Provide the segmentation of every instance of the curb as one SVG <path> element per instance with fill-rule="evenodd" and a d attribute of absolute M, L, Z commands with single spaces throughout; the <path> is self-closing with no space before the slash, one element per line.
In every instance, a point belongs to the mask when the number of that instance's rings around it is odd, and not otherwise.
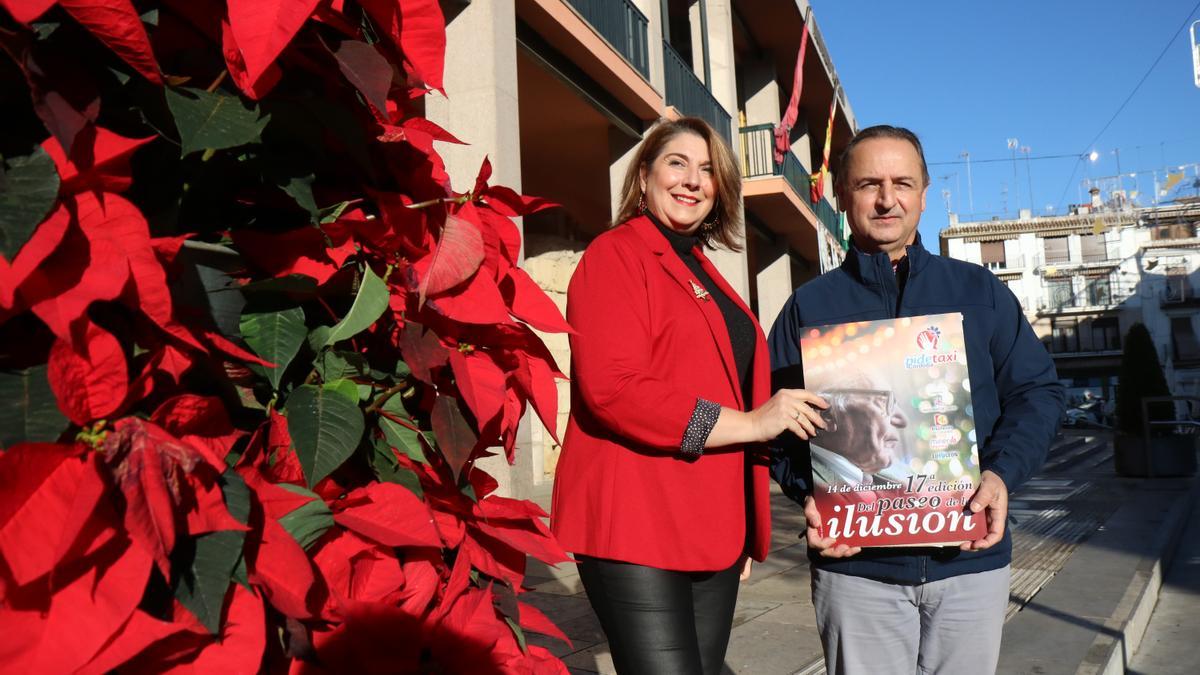
<path fill-rule="evenodd" d="M 1099 634 L 1076 671 L 1076 675 L 1122 675 L 1139 647 L 1158 599 L 1165 569 L 1169 568 L 1180 541 L 1193 505 L 1200 494 L 1200 478 L 1193 478 L 1184 498 L 1174 503 L 1139 564 L 1112 618 L 1104 624 L 1106 631 Z"/>

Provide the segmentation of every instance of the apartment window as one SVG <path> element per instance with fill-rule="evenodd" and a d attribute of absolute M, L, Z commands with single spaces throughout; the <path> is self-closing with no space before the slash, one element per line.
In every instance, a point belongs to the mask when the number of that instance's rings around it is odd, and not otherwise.
<path fill-rule="evenodd" d="M 1166 285 L 1165 294 L 1165 300 L 1173 302 L 1181 302 L 1190 299 L 1191 295 L 1186 266 L 1171 266 L 1164 269 Z"/>
<path fill-rule="evenodd" d="M 981 254 L 982 264 L 989 269 L 1004 269 L 1006 265 L 1004 247 L 1004 241 L 998 241 L 994 242 L 981 242 Z"/>
<path fill-rule="evenodd" d="M 1107 260 L 1107 254 L 1105 242 L 1105 238 L 1103 234 L 1087 234 L 1081 236 L 1081 253 L 1083 262 L 1102 262 Z"/>
<path fill-rule="evenodd" d="M 1200 343 L 1197 339 L 1191 316 L 1171 317 L 1171 327 L 1174 356 L 1175 361 L 1186 361 L 1200 359 Z"/>
<path fill-rule="evenodd" d="M 1106 306 L 1112 304 L 1111 283 L 1108 276 L 1090 277 L 1086 278 L 1086 287 L 1087 305 L 1092 306 Z"/>
<path fill-rule="evenodd" d="M 1120 332 L 1118 320 L 1114 317 L 1104 317 L 1092 320 L 1090 328 L 1092 348 L 1099 351 L 1113 351 L 1120 350 Z"/>
<path fill-rule="evenodd" d="M 1070 261 L 1067 236 L 1057 236 L 1055 237 L 1045 237 L 1043 241 L 1045 253 L 1045 260 L 1046 264 L 1066 263 Z"/>
<path fill-rule="evenodd" d="M 1056 318 L 1051 320 L 1052 332 L 1051 352 L 1056 353 L 1079 352 L 1078 326 L 1077 319 L 1073 317 L 1066 318 Z"/>
<path fill-rule="evenodd" d="M 1064 307 L 1069 307 L 1073 305 L 1073 298 L 1072 283 L 1070 278 L 1059 278 L 1046 280 L 1047 298 L 1050 308 L 1055 309 L 1060 309 Z"/>

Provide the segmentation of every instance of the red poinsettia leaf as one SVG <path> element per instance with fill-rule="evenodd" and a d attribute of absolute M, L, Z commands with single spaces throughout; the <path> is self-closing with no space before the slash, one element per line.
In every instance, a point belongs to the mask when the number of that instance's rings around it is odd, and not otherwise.
<path fill-rule="evenodd" d="M 267 626 L 264 602 L 255 591 L 236 583 L 232 585 L 233 592 L 222 627 L 220 639 L 212 642 L 197 653 L 195 658 L 177 671 L 189 670 L 197 675 L 213 673 L 228 673 L 245 672 L 249 669 L 255 669 L 262 661 L 267 639 Z"/>
<path fill-rule="evenodd" d="M 168 267 L 173 264 L 180 250 L 187 240 L 191 239 L 195 235 L 191 233 L 172 237 L 160 237 L 151 239 L 151 245 L 156 255 L 164 266 Z"/>
<path fill-rule="evenodd" d="M 237 249 L 255 266 L 270 276 L 279 277 L 294 274 L 301 274 L 314 278 L 319 285 L 325 283 L 337 270 L 327 255 L 325 235 L 318 227 L 303 227 L 280 234 L 272 234 L 244 229 L 231 231 L 231 235 Z"/>
<path fill-rule="evenodd" d="M 205 479 L 193 475 L 189 482 L 195 499 L 186 515 L 186 527 L 188 534 L 195 536 L 216 531 L 248 531 L 248 527 L 233 517 L 228 511 L 221 488 L 216 482 L 214 473 L 205 471 L 211 475 Z"/>
<path fill-rule="evenodd" d="M 431 626 L 432 638 L 430 648 L 433 661 L 447 672 L 505 672 L 499 665 L 511 657 L 520 655 L 520 650 L 507 624 L 497 616 L 491 590 L 470 588 L 458 598 L 436 625 Z"/>
<path fill-rule="evenodd" d="M 163 81 L 160 69 L 150 45 L 148 37 L 138 13 L 131 0 L 59 0 L 59 4 L 74 18 L 122 59 L 152 83 L 162 85 Z"/>
<path fill-rule="evenodd" d="M 437 124 L 424 117 L 411 117 L 402 121 L 400 125 L 410 142 L 427 153 L 433 149 L 432 141 L 439 141 L 456 144 L 465 144 L 465 143 Z"/>
<path fill-rule="evenodd" d="M 160 427 L 135 417 L 127 417 L 117 421 L 103 442 L 104 459 L 111 469 L 114 481 L 123 494 L 125 502 L 124 525 L 134 542 L 151 554 L 164 577 L 170 578 L 169 555 L 175 544 L 177 520 L 183 515 L 176 510 L 184 499 L 189 476 L 204 458 L 191 446 L 173 437 Z"/>
<path fill-rule="evenodd" d="M 112 300 L 120 296 L 128 280 L 129 271 L 124 259 L 124 251 L 103 227 L 105 220 L 89 210 L 87 216 L 89 223 L 86 231 L 79 226 L 70 226 L 58 248 L 35 270 L 29 273 L 18 291 L 20 300 L 29 306 L 55 335 L 79 348 L 88 319 L 86 311 L 93 302 Z M 119 218 L 114 229 L 116 233 L 127 231 L 130 220 Z M 96 201 L 88 194 L 81 194 L 86 206 Z M 95 220 L 103 221 L 96 226 Z"/>
<path fill-rule="evenodd" d="M 100 101 L 98 89 L 89 72 L 80 67 L 70 50 L 59 49 L 48 41 L 38 41 L 25 34 L 9 33 L 0 45 L 12 58 L 23 71 L 29 88 L 34 110 L 49 132 L 56 137 L 69 155 L 76 139 L 92 127 L 99 114 Z"/>
<path fill-rule="evenodd" d="M 393 67 L 377 48 L 364 42 L 353 40 L 345 40 L 333 51 L 340 70 L 345 77 L 361 94 L 378 115 L 387 116 L 387 96 L 392 84 L 394 74 Z"/>
<path fill-rule="evenodd" d="M 252 533 L 247 542 L 247 560 L 251 583 L 262 590 L 271 605 L 286 616 L 301 619 L 313 618 L 315 600 L 310 602 L 309 597 L 314 587 L 314 577 L 310 561 L 304 550 L 288 532 L 275 519 L 265 518 L 260 532 Z"/>
<path fill-rule="evenodd" d="M 572 646 L 572 642 L 561 629 L 557 626 L 537 607 L 527 603 L 518 601 L 519 619 L 519 625 L 524 629 L 540 633 L 564 641 L 568 646 Z"/>
<path fill-rule="evenodd" d="M 461 412 L 458 400 L 452 397 L 439 395 L 435 400 L 431 416 L 432 427 L 438 444 L 438 448 L 450 467 L 456 482 L 463 467 L 470 457 L 478 441 L 478 436 Z"/>
<path fill-rule="evenodd" d="M 412 75 L 422 85 L 445 94 L 443 83 L 444 58 L 446 41 L 445 34 L 445 23 L 437 0 L 407 0 L 403 3 L 392 0 L 362 0 L 359 4 L 365 9 L 380 31 L 388 37 L 402 52 Z"/>
<path fill-rule="evenodd" d="M 552 333 L 574 333 L 557 306 L 546 293 L 524 270 L 513 266 L 500 284 L 500 290 L 513 315 L 539 330 Z"/>
<path fill-rule="evenodd" d="M 292 40 L 319 3 L 319 0 L 229 0 L 227 7 L 229 25 L 244 60 L 246 76 L 250 81 L 257 81 L 275 61 L 283 50 Z"/>
<path fill-rule="evenodd" d="M 420 280 L 418 287 L 418 303 L 424 304 L 426 297 L 439 295 L 467 281 L 476 273 L 484 259 L 483 239 L 477 226 L 453 214 L 447 214 L 437 245 L 429 255 L 415 263 L 414 267 Z"/>
<path fill-rule="evenodd" d="M 481 516 L 486 520 L 493 520 L 497 519 L 538 522 L 549 516 L 535 501 L 521 500 L 492 495 L 480 500 L 476 506 Z M 486 475 L 483 471 L 473 472 L 472 478 L 475 479 L 475 473 Z M 476 489 L 477 495 L 488 494 L 480 490 Z"/>
<path fill-rule="evenodd" d="M 240 347 L 216 331 L 201 328 L 201 334 L 204 340 L 210 344 L 212 348 L 242 362 L 256 364 L 270 368 L 277 366 Z M 226 364 L 227 370 L 230 365 Z"/>
<path fill-rule="evenodd" d="M 313 559 L 331 592 L 331 602 L 342 604 L 348 601 L 386 601 L 390 604 L 403 597 L 401 591 L 406 582 L 400 562 L 392 551 L 365 539 L 352 532 L 335 528 L 330 535 L 323 538 L 318 551 L 314 554 Z"/>
<path fill-rule="evenodd" d="M 272 63 L 256 78 L 251 77 L 248 72 L 245 60 L 227 16 L 223 16 L 221 22 L 222 52 L 226 62 L 227 69 L 235 83 L 243 93 L 252 99 L 259 100 L 271 91 L 282 77 L 282 71 L 277 64 Z"/>
<path fill-rule="evenodd" d="M 90 135 L 90 145 L 76 143 L 70 156 L 66 154 L 58 140 L 52 136 L 41 145 L 54 161 L 61 179 L 60 194 L 66 195 L 85 190 L 120 192 L 126 190 L 132 183 L 130 160 L 135 151 L 156 137 L 137 139 L 127 138 L 101 127 L 95 127 L 95 133 Z"/>
<path fill-rule="evenodd" d="M 499 521 L 495 523 L 481 521 L 474 524 L 480 531 L 517 550 L 550 564 L 569 561 L 567 554 L 539 521 L 526 521 L 526 523 L 515 523 L 511 521 Z"/>
<path fill-rule="evenodd" d="M 56 573 L 53 593 L 48 593 L 44 586 L 36 585 L 27 589 L 9 588 L 0 610 L 0 662 L 9 673 L 58 673 L 75 672 L 86 664 L 120 631 L 141 601 L 150 574 L 151 558 L 147 553 L 123 539 L 110 539 L 107 544 Z"/>
<path fill-rule="evenodd" d="M 436 593 L 440 589 L 442 580 L 438 570 L 443 564 L 440 551 L 422 550 L 405 551 L 404 561 L 401 566 L 404 577 L 404 584 L 398 597 L 401 609 L 414 616 L 422 615 L 429 606 Z"/>
<path fill-rule="evenodd" d="M 333 515 L 337 523 L 372 540 L 388 546 L 420 546 L 441 547 L 441 541 L 432 521 L 432 517 L 426 504 L 407 488 L 393 483 L 373 483 L 368 486 L 351 491 L 344 500 L 339 500 L 338 505 L 346 505 Z"/>
<path fill-rule="evenodd" d="M 540 356 L 533 354 L 521 354 L 519 358 L 523 366 L 515 372 L 517 382 L 520 388 L 531 401 L 543 425 L 557 442 L 559 442 L 557 431 L 558 421 L 558 389 L 555 378 L 561 374 Z"/>
<path fill-rule="evenodd" d="M 71 214 L 61 202 L 35 230 L 13 259 L 11 266 L 0 267 L 0 309 L 13 307 L 15 292 L 33 272 L 39 268 L 61 243 L 71 222 Z"/>
<path fill-rule="evenodd" d="M 428 306 L 439 314 L 459 322 L 475 324 L 494 324 L 513 323 L 499 288 L 493 279 L 483 274 L 477 274 L 467 284 L 450 292 L 429 300 Z"/>
<path fill-rule="evenodd" d="M 409 321 L 400 335 L 400 346 L 404 360 L 416 377 L 423 382 L 432 384 L 434 380 L 433 371 L 447 364 L 449 351 L 443 344 L 435 332 L 413 321 Z"/>
<path fill-rule="evenodd" d="M 477 530 L 469 533 L 459 548 L 459 554 L 467 558 L 473 568 L 493 578 L 514 586 L 520 585 L 524 578 L 526 563 L 526 555 L 517 549 L 501 541 Z"/>
<path fill-rule="evenodd" d="M 547 648 L 536 645 L 526 645 L 526 654 L 521 655 L 514 667 L 530 675 L 569 675 L 569 670 L 565 664 Z"/>
<path fill-rule="evenodd" d="M 0 6 L 2 6 L 19 22 L 25 24 L 29 24 L 46 12 L 49 8 L 55 4 L 57 0 L 0 0 Z"/>
<path fill-rule="evenodd" d="M 20 444 L 0 455 L 0 485 L 7 486 L 0 496 L 0 555 L 16 583 L 23 586 L 56 568 L 76 541 L 105 488 L 93 453 L 83 454 L 74 445 Z"/>
<path fill-rule="evenodd" d="M 485 155 L 481 163 L 481 166 L 478 172 L 473 191 L 473 194 L 478 195 L 483 193 L 487 188 L 487 184 L 493 172 L 493 168 L 489 158 Z"/>
<path fill-rule="evenodd" d="M 181 440 L 191 444 L 219 474 L 225 471 L 224 457 L 232 450 L 234 442 L 243 434 L 233 427 L 223 402 L 215 396 L 202 396 L 194 394 L 181 394 L 163 402 L 152 414 L 151 421 Z"/>
<path fill-rule="evenodd" d="M 163 641 L 184 631 L 185 627 L 181 624 L 159 620 L 140 610 L 135 610 L 123 626 L 90 662 L 80 671 L 80 675 L 104 675 L 124 665 L 152 645 Z"/>
<path fill-rule="evenodd" d="M 128 387 L 128 376 L 124 348 L 112 334 L 87 320 L 78 350 L 62 339 L 56 340 L 50 351 L 48 366 L 48 378 L 61 410 L 74 424 L 83 425 L 108 417 L 120 409 L 125 400 Z"/>
<path fill-rule="evenodd" d="M 293 662 L 292 675 L 308 675 L 320 673 L 361 673 L 375 675 L 390 673 L 417 673 L 426 671 L 421 661 L 423 643 L 420 619 L 397 608 L 374 602 L 347 602 L 342 611 L 343 622 L 331 630 L 314 631 L 313 641 L 318 657 L 310 661 L 297 659 Z"/>
<path fill-rule="evenodd" d="M 487 428 L 502 412 L 506 388 L 506 378 L 504 373 L 491 358 L 478 350 L 466 355 L 461 350 L 450 350 L 449 360 L 455 376 L 455 382 L 460 393 L 477 420 L 479 428 Z"/>
<path fill-rule="evenodd" d="M 476 208 L 479 220 L 484 226 L 484 230 L 489 229 L 495 234 L 497 241 L 497 251 L 509 265 L 499 270 L 498 274 L 502 275 L 508 268 L 516 265 L 519 259 L 521 244 L 521 232 L 511 218 L 503 216 L 488 208 Z M 491 251 L 488 251 L 489 259 L 496 254 Z"/>
<path fill-rule="evenodd" d="M 517 217 L 529 215 L 543 210 L 560 206 L 555 202 L 539 197 L 520 195 L 510 188 L 503 186 L 493 186 L 480 189 L 476 192 L 490 208 L 503 216 L 510 217 Z"/>

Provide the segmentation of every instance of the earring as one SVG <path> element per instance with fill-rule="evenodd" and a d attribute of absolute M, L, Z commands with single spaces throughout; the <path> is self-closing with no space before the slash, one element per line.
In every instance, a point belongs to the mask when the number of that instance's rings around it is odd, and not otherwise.
<path fill-rule="evenodd" d="M 638 205 L 637 209 L 639 213 L 645 213 L 647 208 L 645 200 L 644 192 L 639 196 Z"/>
<path fill-rule="evenodd" d="M 719 227 L 720 223 L 719 216 L 715 215 L 711 221 L 706 221 L 701 224 L 701 230 L 706 234 L 710 233 Z"/>

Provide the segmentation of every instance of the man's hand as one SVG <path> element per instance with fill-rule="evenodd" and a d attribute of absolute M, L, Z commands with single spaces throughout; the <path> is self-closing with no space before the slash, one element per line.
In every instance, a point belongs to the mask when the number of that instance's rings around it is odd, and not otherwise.
<path fill-rule="evenodd" d="M 861 547 L 851 547 L 844 544 L 838 544 L 834 538 L 822 538 L 819 532 L 822 525 L 822 520 L 812 495 L 805 498 L 803 511 L 805 516 L 807 529 L 806 538 L 809 547 L 818 551 L 822 557 L 839 558 L 853 556 L 861 551 Z"/>
<path fill-rule="evenodd" d="M 1000 542 L 1003 537 L 1006 523 L 1008 507 L 1008 490 L 1003 480 L 996 474 L 988 469 L 981 473 L 981 481 L 968 506 L 973 514 L 986 509 L 987 534 L 983 538 L 961 544 L 960 549 L 966 551 L 976 551 L 986 549 Z"/>

